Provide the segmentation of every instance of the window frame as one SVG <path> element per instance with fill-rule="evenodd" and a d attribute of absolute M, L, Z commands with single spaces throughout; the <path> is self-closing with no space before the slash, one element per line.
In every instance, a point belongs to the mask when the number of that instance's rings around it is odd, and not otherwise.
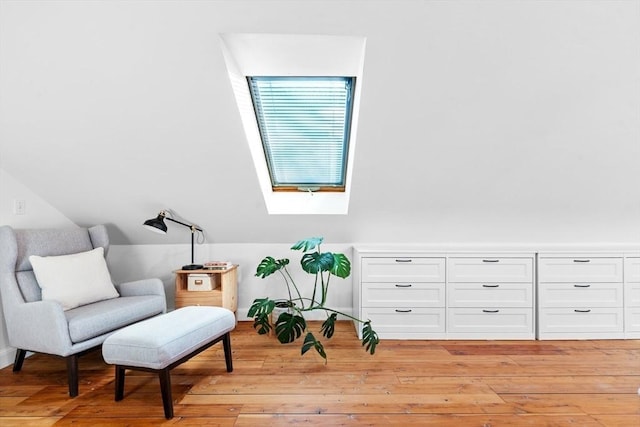
<path fill-rule="evenodd" d="M 246 77 L 253 108 L 271 184 L 272 191 L 277 192 L 344 192 L 347 186 L 349 151 L 356 85 L 356 76 L 330 76 L 326 75 L 308 76 L 275 76 L 254 75 Z M 286 80 L 307 81 L 330 81 L 335 80 L 344 82 L 346 86 L 345 90 L 346 94 L 343 112 L 344 125 L 342 129 L 341 158 L 341 163 L 338 170 L 340 179 L 338 183 L 320 182 L 298 182 L 288 181 L 280 182 L 276 178 L 278 164 L 274 164 L 270 142 L 265 137 L 265 130 L 263 126 L 268 120 L 260 113 L 265 111 L 258 103 L 263 96 L 255 92 L 256 86 L 253 82 L 286 81 Z"/>

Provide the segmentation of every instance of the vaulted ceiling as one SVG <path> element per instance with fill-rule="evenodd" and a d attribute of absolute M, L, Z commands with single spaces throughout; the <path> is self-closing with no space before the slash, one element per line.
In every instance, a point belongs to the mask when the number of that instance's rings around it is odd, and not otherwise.
<path fill-rule="evenodd" d="M 163 237 L 148 233 L 139 225 L 163 209 L 171 209 L 177 217 L 204 227 L 209 242 L 291 242 L 310 235 L 322 235 L 333 242 L 598 241 L 640 241 L 640 2 L 623 1 L 463 1 L 371 0 L 275 1 L 267 0 L 82 2 L 68 1 L 0 1 L 0 166 L 77 224 L 109 223 L 115 244 L 186 242 L 183 229 Z M 366 36 L 362 98 L 349 211 L 347 215 L 267 215 L 222 53 L 220 34 L 224 33 L 324 34 Z"/>

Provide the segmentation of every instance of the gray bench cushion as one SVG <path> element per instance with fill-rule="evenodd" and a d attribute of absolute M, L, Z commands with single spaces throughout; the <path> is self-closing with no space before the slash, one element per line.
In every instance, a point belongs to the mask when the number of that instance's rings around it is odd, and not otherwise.
<path fill-rule="evenodd" d="M 189 306 L 140 322 L 117 331 L 106 339 L 102 346 L 103 358 L 108 363 L 118 365 L 156 369 L 162 369 L 235 328 L 235 315 L 229 310 L 221 307 L 199 306 Z"/>
<path fill-rule="evenodd" d="M 65 312 L 69 328 L 69 334 L 72 342 L 76 343 L 84 341 L 121 328 L 144 319 L 165 312 L 165 297 L 158 295 L 122 297 L 101 301 L 72 309 Z"/>

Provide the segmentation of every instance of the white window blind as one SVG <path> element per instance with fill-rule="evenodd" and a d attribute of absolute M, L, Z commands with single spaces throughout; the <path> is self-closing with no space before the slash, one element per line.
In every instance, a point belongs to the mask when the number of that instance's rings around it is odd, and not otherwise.
<path fill-rule="evenodd" d="M 273 189 L 326 190 L 344 190 L 353 96 L 355 77 L 247 77 Z"/>

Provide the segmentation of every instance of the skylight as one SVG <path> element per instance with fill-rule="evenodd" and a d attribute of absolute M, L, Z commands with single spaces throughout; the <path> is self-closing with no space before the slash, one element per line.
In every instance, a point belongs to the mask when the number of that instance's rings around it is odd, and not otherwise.
<path fill-rule="evenodd" d="M 251 94 L 272 185 L 274 191 L 292 190 L 305 191 L 344 191 L 345 187 L 351 113 L 355 77 L 263 77 L 253 76 L 247 78 Z"/>
<path fill-rule="evenodd" d="M 269 214 L 347 214 L 348 210 L 356 146 L 360 99 L 363 81 L 365 38 L 354 36 L 259 34 L 221 33 L 221 48 L 259 185 Z M 318 88 L 326 84 L 325 90 L 332 94 L 326 106 Z M 318 93 L 313 95 L 305 85 L 317 85 Z M 283 91 L 281 85 L 297 84 Z"/>

